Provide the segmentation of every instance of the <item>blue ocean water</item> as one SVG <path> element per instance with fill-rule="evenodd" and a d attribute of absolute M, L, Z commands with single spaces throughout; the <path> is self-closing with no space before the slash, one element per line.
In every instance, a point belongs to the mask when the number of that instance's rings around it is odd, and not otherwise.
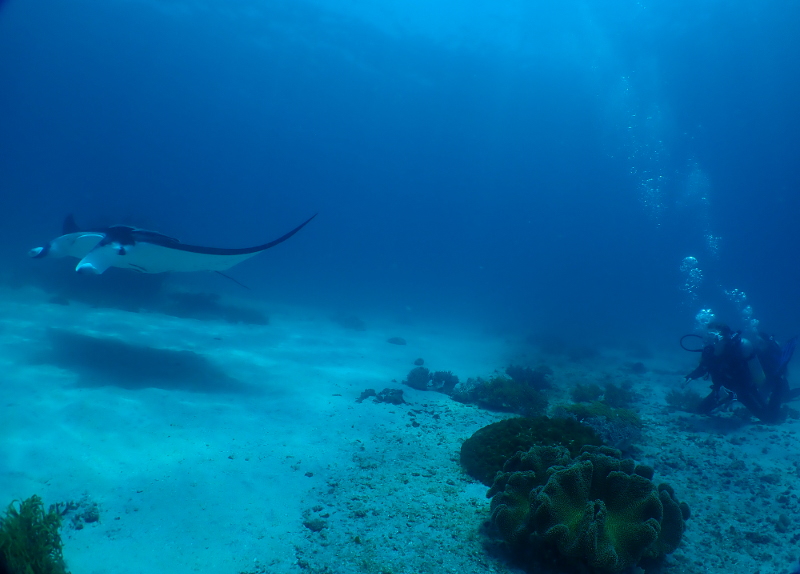
<path fill-rule="evenodd" d="M 800 207 L 800 3 L 793 1 L 412 0 L 400 3 L 377 0 L 0 0 L 0 463 L 0 505 L 35 494 L 65 506 L 65 557 L 75 572 L 344 572 L 505 571 L 516 566 L 484 547 L 478 531 L 489 518 L 486 488 L 464 474 L 456 455 L 468 435 L 519 410 L 476 407 L 401 381 L 424 355 L 425 368 L 454 370 L 468 389 L 470 377 L 492 377 L 518 358 L 554 377 L 543 412 L 556 416 L 599 383 L 636 411 L 636 439 L 611 440 L 672 485 L 694 514 L 682 546 L 659 572 L 783 572 L 796 561 L 796 476 L 800 467 L 797 410 L 774 426 L 755 422 L 746 409 L 702 415 L 686 405 L 708 393 L 706 381 L 682 382 L 698 357 L 679 351 L 678 340 L 714 317 L 738 329 L 763 329 L 784 341 L 800 332 L 797 255 Z M 32 260 L 26 253 L 59 235 L 69 213 L 84 227 L 120 223 L 152 229 L 194 245 L 235 248 L 263 244 L 318 215 L 291 239 L 225 272 L 235 281 L 210 273 L 145 275 L 113 268 L 100 275 L 76 275 L 75 260 Z M 363 389 L 405 391 L 408 405 L 354 400 Z M 142 565 L 118 562 L 135 555 Z"/>
<path fill-rule="evenodd" d="M 706 306 L 735 324 L 741 320 L 725 291 L 742 290 L 764 328 L 786 335 L 798 330 L 796 247 L 798 243 L 798 37 L 799 5 L 791 2 L 501 2 L 362 3 L 341 1 L 183 2 L 7 1 L 0 12 L 0 174 L 3 267 L 24 272 L 26 250 L 57 234 L 64 214 L 74 212 L 80 222 L 134 222 L 198 244 L 238 247 L 270 240 L 317 211 L 318 219 L 290 243 L 235 270 L 260 296 L 357 309 L 365 307 L 479 321 L 500 329 L 546 329 L 595 338 L 673 335 L 692 329 L 695 313 Z M 681 261 L 694 256 L 704 279 L 687 294 Z"/>

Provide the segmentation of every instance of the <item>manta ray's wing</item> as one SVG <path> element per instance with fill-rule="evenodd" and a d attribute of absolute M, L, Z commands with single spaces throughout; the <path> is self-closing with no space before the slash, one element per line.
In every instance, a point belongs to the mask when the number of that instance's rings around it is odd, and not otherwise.
<path fill-rule="evenodd" d="M 72 213 L 65 218 L 62 227 L 62 235 L 52 240 L 42 247 L 37 247 L 29 251 L 29 256 L 33 258 L 56 257 L 54 258 L 68 257 L 83 258 L 93 250 L 108 237 L 109 228 L 100 228 L 83 230 L 77 226 Z"/>
<path fill-rule="evenodd" d="M 105 239 L 106 235 L 103 231 L 80 231 L 62 235 L 54 239 L 44 246 L 35 248 L 29 251 L 29 256 L 34 258 L 53 257 L 70 257 L 83 258 L 100 244 Z"/>
<path fill-rule="evenodd" d="M 115 225 L 108 227 L 89 229 L 81 229 L 76 223 L 73 215 L 69 214 L 65 219 L 62 225 L 62 235 L 66 235 L 76 233 L 100 232 L 104 233 L 108 236 L 110 241 L 115 240 L 120 241 L 133 240 L 134 234 L 143 239 L 154 238 L 160 241 L 179 243 L 178 239 L 153 231 L 126 225 Z"/>
<path fill-rule="evenodd" d="M 205 247 L 183 244 L 175 239 L 158 233 L 130 228 L 132 241 L 103 241 L 97 244 L 94 249 L 83 257 L 75 270 L 83 272 L 101 273 L 111 266 L 147 273 L 206 271 L 223 271 L 239 263 L 289 239 L 313 219 L 316 214 L 280 238 L 268 243 L 250 248 L 232 249 Z"/>
<path fill-rule="evenodd" d="M 65 219 L 62 225 L 62 234 L 65 235 L 80 232 L 81 230 L 76 223 L 73 214 L 69 214 Z"/>

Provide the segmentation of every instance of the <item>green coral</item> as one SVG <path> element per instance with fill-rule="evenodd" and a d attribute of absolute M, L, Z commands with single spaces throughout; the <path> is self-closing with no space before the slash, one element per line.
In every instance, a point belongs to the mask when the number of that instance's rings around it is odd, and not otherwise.
<path fill-rule="evenodd" d="M 18 507 L 13 501 L 9 506 L 4 517 L 0 522 L 0 571 L 15 574 L 67 574 L 62 554 L 62 547 L 59 531 L 61 524 L 61 515 L 53 509 L 45 513 L 41 498 L 35 495 L 19 503 Z"/>
<path fill-rule="evenodd" d="M 619 386 L 610 382 L 606 383 L 605 389 L 594 383 L 584 385 L 579 383 L 571 389 L 570 394 L 571 399 L 576 403 L 585 402 L 589 403 L 597 401 L 602 397 L 602 402 L 612 408 L 625 408 L 630 406 L 635 400 L 637 395 L 633 391 L 631 381 L 625 381 Z"/>
<path fill-rule="evenodd" d="M 526 416 L 534 416 L 545 412 L 548 405 L 548 398 L 543 392 L 532 387 L 505 376 L 494 376 L 487 380 L 479 378 L 475 379 L 469 379 L 467 383 L 455 389 L 451 396 L 459 402 L 475 404 L 483 408 L 496 411 L 517 413 Z"/>
<path fill-rule="evenodd" d="M 565 407 L 566 412 L 574 416 L 580 421 L 596 418 L 604 419 L 610 423 L 625 424 L 640 428 L 643 426 L 642 420 L 637 413 L 631 410 L 622 408 L 615 408 L 603 402 L 596 401 L 589 404 L 573 404 Z"/>
<path fill-rule="evenodd" d="M 597 401 L 590 404 L 574 404 L 558 407 L 555 412 L 560 416 L 573 417 L 594 429 L 607 445 L 626 450 L 641 439 L 643 426 L 643 421 L 636 412 L 628 409 L 614 408 L 604 402 Z"/>
<path fill-rule="evenodd" d="M 622 458 L 619 451 L 606 447 L 588 447 L 575 459 L 568 459 L 568 452 L 558 447 L 534 447 L 527 453 L 520 453 L 508 461 L 487 495 L 492 497 L 492 521 L 512 548 L 522 554 L 551 557 L 558 562 L 598 573 L 615 573 L 631 568 L 644 559 L 658 558 L 674 551 L 680 543 L 689 514 L 688 506 L 678 501 L 672 488 L 665 484 L 656 486 L 652 481 L 653 469 Z"/>
<path fill-rule="evenodd" d="M 604 403 L 614 408 L 626 408 L 632 405 L 635 400 L 637 395 L 632 389 L 632 384 L 628 381 L 624 381 L 620 387 L 612 383 L 607 383 L 605 389 L 603 399 Z"/>
<path fill-rule="evenodd" d="M 518 417 L 493 423 L 480 429 L 464 442 L 461 448 L 460 460 L 467 473 L 487 485 L 491 485 L 496 473 L 504 468 L 506 461 L 519 451 L 526 451 L 535 445 L 558 445 L 568 448 L 568 453 L 575 457 L 585 445 L 599 445 L 603 442 L 592 429 L 574 419 L 552 418 L 542 416 L 530 418 Z"/>
<path fill-rule="evenodd" d="M 571 389 L 570 396 L 573 402 L 590 402 L 598 400 L 603 394 L 602 388 L 598 385 L 593 383 L 586 385 L 580 383 Z"/>

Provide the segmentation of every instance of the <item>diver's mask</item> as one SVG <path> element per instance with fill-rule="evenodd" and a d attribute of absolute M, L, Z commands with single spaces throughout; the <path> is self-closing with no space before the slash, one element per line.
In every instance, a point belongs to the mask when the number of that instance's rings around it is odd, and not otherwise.
<path fill-rule="evenodd" d="M 714 350 L 714 355 L 717 356 L 721 355 L 724 351 L 726 347 L 728 339 L 721 331 L 717 330 L 712 330 L 708 332 L 706 341 L 706 345 L 713 346 Z"/>

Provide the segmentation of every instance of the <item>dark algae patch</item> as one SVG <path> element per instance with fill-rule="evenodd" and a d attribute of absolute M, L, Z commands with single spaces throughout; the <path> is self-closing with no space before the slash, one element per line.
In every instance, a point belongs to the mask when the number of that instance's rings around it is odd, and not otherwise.
<path fill-rule="evenodd" d="M 0 571 L 4 574 L 68 574 L 62 555 L 62 545 L 59 531 L 61 524 L 61 514 L 53 509 L 46 513 L 41 498 L 35 495 L 19 503 L 15 502 L 9 505 L 5 515 L 0 522 Z"/>

